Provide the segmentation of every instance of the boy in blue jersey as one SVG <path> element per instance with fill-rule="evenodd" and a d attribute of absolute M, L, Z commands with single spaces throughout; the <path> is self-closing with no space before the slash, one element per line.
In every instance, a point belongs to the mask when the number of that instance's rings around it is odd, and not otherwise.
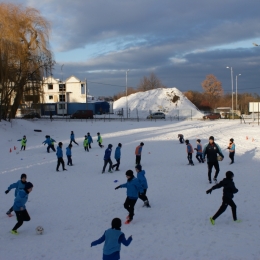
<path fill-rule="evenodd" d="M 121 243 L 126 246 L 130 244 L 132 240 L 132 236 L 131 236 L 127 239 L 126 239 L 124 234 L 121 230 L 121 219 L 115 217 L 112 221 L 111 225 L 112 227 L 104 232 L 103 236 L 97 240 L 96 240 L 91 243 L 91 247 L 102 243 L 105 242 L 103 249 L 103 260 L 119 260 L 120 258 Z"/>
<path fill-rule="evenodd" d="M 72 166 L 73 165 L 72 162 L 72 157 L 71 159 L 72 155 L 71 148 L 72 148 L 72 144 L 68 144 L 70 145 L 66 148 L 66 153 L 68 161 L 67 160 L 67 165 Z"/>
<path fill-rule="evenodd" d="M 123 144 L 119 143 L 117 148 L 115 149 L 115 153 L 114 157 L 117 162 L 117 163 L 112 166 L 112 170 L 115 166 L 116 167 L 116 171 L 120 171 L 119 170 L 121 155 L 121 149 L 122 145 Z"/>
<path fill-rule="evenodd" d="M 18 221 L 11 231 L 11 233 L 16 235 L 18 234 L 17 229 L 22 226 L 23 222 L 26 221 L 30 221 L 30 217 L 26 209 L 26 207 L 25 205 L 28 199 L 28 196 L 30 192 L 31 192 L 33 188 L 33 184 L 31 182 L 27 182 L 23 190 L 19 190 L 14 201 L 14 203 L 13 208 L 16 214 L 17 220 Z"/>
<path fill-rule="evenodd" d="M 197 151 L 196 157 L 199 162 L 200 163 L 204 163 L 204 161 L 202 157 L 202 149 L 201 140 L 199 139 L 197 139 L 197 148 L 195 148 L 193 149 Z"/>
<path fill-rule="evenodd" d="M 231 160 L 230 164 L 233 164 L 234 162 L 235 149 L 235 145 L 234 140 L 232 137 L 230 140 L 229 146 L 226 148 L 229 149 L 229 157 Z"/>
<path fill-rule="evenodd" d="M 75 135 L 73 131 L 71 131 L 70 140 L 70 144 L 72 144 L 72 142 L 73 142 L 78 145 L 78 144 L 75 140 Z"/>
<path fill-rule="evenodd" d="M 195 166 L 194 165 L 192 158 L 193 148 L 191 144 L 190 144 L 188 139 L 186 140 L 185 141 L 185 142 L 187 146 L 187 156 L 188 154 L 187 158 L 189 162 L 188 166 L 189 165 Z"/>
<path fill-rule="evenodd" d="M 139 196 L 139 195 L 142 196 L 143 194 L 143 189 L 138 179 L 136 178 L 135 177 L 132 170 L 127 170 L 126 173 L 127 182 L 116 187 L 115 189 L 123 188 L 127 188 L 127 197 L 124 204 L 124 208 L 129 212 L 129 214 L 125 223 L 125 224 L 129 224 L 133 219 L 134 213 L 134 207 Z"/>
<path fill-rule="evenodd" d="M 15 188 L 15 194 L 14 192 L 15 198 L 19 190 L 23 190 L 25 186 L 27 177 L 25 173 L 22 174 L 21 175 L 21 180 L 19 180 L 15 183 L 11 184 L 5 192 L 5 194 L 8 194 L 11 189 Z M 13 211 L 13 206 L 5 213 L 10 217 L 12 216 L 11 212 Z"/>

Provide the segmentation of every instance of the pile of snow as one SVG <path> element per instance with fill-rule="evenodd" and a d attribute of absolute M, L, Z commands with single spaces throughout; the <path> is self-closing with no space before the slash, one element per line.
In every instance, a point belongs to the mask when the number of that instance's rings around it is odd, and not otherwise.
<path fill-rule="evenodd" d="M 203 114 L 199 111 L 197 107 L 183 95 L 183 93 L 176 88 L 161 88 L 132 94 L 127 97 L 123 97 L 118 100 L 114 102 L 113 109 L 116 111 L 123 109 L 125 112 L 127 106 L 130 111 L 130 117 L 136 117 L 137 115 L 141 118 L 147 117 L 151 113 L 159 111 L 165 113 L 169 117 L 178 117 L 185 118 L 189 117 L 198 118 L 202 118 Z"/>

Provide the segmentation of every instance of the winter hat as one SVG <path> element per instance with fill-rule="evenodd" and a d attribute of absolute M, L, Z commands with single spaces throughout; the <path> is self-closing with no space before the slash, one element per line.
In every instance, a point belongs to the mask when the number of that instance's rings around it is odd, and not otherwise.
<path fill-rule="evenodd" d="M 226 173 L 226 177 L 227 179 L 231 179 L 235 176 L 234 175 L 232 171 L 227 171 Z"/>
<path fill-rule="evenodd" d="M 27 176 L 24 172 L 22 175 L 21 173 L 21 179 L 26 178 L 27 178 Z"/>
<path fill-rule="evenodd" d="M 133 171 L 132 170 L 128 170 L 127 172 L 126 170 L 126 176 L 130 176 L 130 177 L 134 176 L 133 173 Z"/>
<path fill-rule="evenodd" d="M 120 143 L 117 145 L 120 147 L 122 147 L 122 144 Z"/>
<path fill-rule="evenodd" d="M 229 140 L 232 142 L 234 142 L 234 139 L 232 138 Z"/>
<path fill-rule="evenodd" d="M 87 134 L 88 135 L 90 135 L 89 131 Z"/>
<path fill-rule="evenodd" d="M 188 139 L 184 141 L 186 142 L 184 143 L 189 144 L 189 140 Z"/>
<path fill-rule="evenodd" d="M 25 134 L 23 137 L 24 138 L 26 138 Z"/>
<path fill-rule="evenodd" d="M 214 142 L 214 138 L 215 137 L 211 136 L 210 135 L 209 140 L 213 140 Z"/>
<path fill-rule="evenodd" d="M 61 142 L 58 143 L 59 147 L 60 146 L 64 144 Z"/>
<path fill-rule="evenodd" d="M 48 135 L 46 135 L 45 138 L 50 138 L 50 136 Z"/>
<path fill-rule="evenodd" d="M 200 143 L 202 141 L 199 139 L 197 139 L 197 142 Z"/>
<path fill-rule="evenodd" d="M 141 165 L 137 165 L 134 167 L 140 171 L 142 170 L 142 166 Z"/>
<path fill-rule="evenodd" d="M 33 187 L 33 184 L 31 182 L 27 182 L 25 185 L 24 190 L 27 190 Z"/>
<path fill-rule="evenodd" d="M 142 146 L 145 144 L 142 142 L 139 144 Z"/>
<path fill-rule="evenodd" d="M 72 146 L 72 144 L 69 144 L 70 149 Z"/>
<path fill-rule="evenodd" d="M 114 146 L 111 144 L 109 144 L 108 147 L 111 148 Z"/>
<path fill-rule="evenodd" d="M 111 223 L 112 229 L 117 229 L 117 230 L 121 228 L 122 222 L 121 224 L 121 219 L 118 218 L 114 218 Z"/>
<path fill-rule="evenodd" d="M 97 134 L 98 135 L 100 135 L 99 131 Z"/>

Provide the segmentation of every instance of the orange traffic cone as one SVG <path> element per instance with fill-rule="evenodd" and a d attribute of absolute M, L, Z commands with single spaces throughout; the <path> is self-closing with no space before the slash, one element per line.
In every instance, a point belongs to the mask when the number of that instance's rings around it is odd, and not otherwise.
<path fill-rule="evenodd" d="M 10 152 L 11 154 L 12 150 L 10 147 Z"/>
<path fill-rule="evenodd" d="M 16 150 L 16 147 L 14 145 L 14 150 Z"/>

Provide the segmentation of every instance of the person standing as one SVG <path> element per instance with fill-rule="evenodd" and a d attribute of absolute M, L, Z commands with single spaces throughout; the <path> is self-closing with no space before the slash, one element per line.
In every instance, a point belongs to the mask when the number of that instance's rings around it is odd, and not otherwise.
<path fill-rule="evenodd" d="M 26 207 L 25 205 L 28 199 L 28 196 L 30 192 L 31 192 L 33 188 L 33 184 L 31 182 L 27 182 L 23 190 L 19 190 L 15 198 L 13 208 L 16 214 L 17 220 L 18 221 L 11 231 L 11 233 L 16 235 L 18 234 L 17 229 L 22 226 L 23 222 L 26 221 L 30 221 L 30 217 L 26 209 Z"/>
<path fill-rule="evenodd" d="M 230 206 L 232 210 L 233 220 L 236 222 L 241 222 L 241 220 L 237 220 L 236 207 L 236 205 L 233 200 L 234 194 L 238 192 L 238 190 L 235 186 L 234 182 L 233 181 L 234 176 L 233 172 L 227 170 L 226 174 L 226 178 L 225 178 L 217 184 L 210 189 L 205 192 L 210 195 L 212 191 L 223 187 L 223 191 L 222 204 L 219 209 L 213 217 L 210 217 L 210 221 L 212 225 L 215 225 L 215 220 L 225 211 L 228 206 Z"/>
<path fill-rule="evenodd" d="M 120 162 L 121 154 L 121 149 L 122 145 L 120 142 L 115 150 L 115 154 L 114 157 L 117 162 L 117 163 L 112 166 L 112 170 L 115 166 L 116 167 L 116 171 L 119 171 Z"/>
<path fill-rule="evenodd" d="M 201 143 L 200 145 L 201 141 L 200 139 L 197 139 L 197 148 L 195 148 L 193 149 L 197 151 L 196 157 L 199 162 L 200 163 L 204 163 L 204 161 L 202 157 L 202 147 Z"/>
<path fill-rule="evenodd" d="M 93 143 L 93 140 L 89 132 L 87 134 L 88 140 L 88 144 L 90 150 L 91 148 L 91 143 Z"/>
<path fill-rule="evenodd" d="M 180 143 L 183 143 L 184 141 L 184 136 L 182 134 L 178 134 L 178 136 Z"/>
<path fill-rule="evenodd" d="M 142 149 L 144 145 L 144 144 L 142 141 L 139 146 L 137 146 L 135 150 L 136 160 L 136 165 L 140 164 L 141 160 Z"/>
<path fill-rule="evenodd" d="M 139 199 L 141 199 L 144 203 L 143 207 L 151 208 L 150 207 L 152 206 L 150 206 L 148 198 L 147 198 L 146 194 L 148 187 L 147 180 L 145 176 L 145 172 L 146 171 L 142 170 L 142 166 L 140 165 L 136 165 L 135 169 L 137 173 L 137 178 L 141 185 L 143 189 L 143 194 L 139 193 Z"/>
<path fill-rule="evenodd" d="M 124 204 L 124 208 L 129 212 L 129 214 L 125 223 L 125 224 L 129 224 L 133 219 L 134 213 L 134 207 L 139 196 L 140 193 L 142 196 L 143 190 L 143 189 L 140 183 L 136 177 L 135 179 L 135 177 L 132 170 L 127 170 L 126 173 L 127 182 L 116 187 L 115 190 L 121 188 L 126 188 L 127 190 L 127 197 Z"/>
<path fill-rule="evenodd" d="M 233 164 L 234 162 L 235 149 L 235 145 L 234 140 L 232 137 L 230 140 L 229 146 L 226 148 L 229 149 L 229 157 L 231 160 L 230 164 Z"/>
<path fill-rule="evenodd" d="M 19 179 L 16 183 L 11 184 L 5 192 L 5 194 L 8 194 L 11 189 L 15 188 L 15 192 L 14 194 L 16 198 L 18 192 L 20 191 L 18 190 L 23 190 L 25 186 L 27 177 L 25 173 L 24 173 L 22 174 L 21 175 L 20 181 Z M 10 217 L 12 216 L 13 206 L 5 213 Z"/>
<path fill-rule="evenodd" d="M 68 159 L 67 164 L 67 165 L 72 166 L 73 166 L 72 162 L 72 158 L 70 157 L 72 157 L 72 153 L 71 148 L 72 148 L 72 144 L 71 145 L 70 143 L 66 149 L 67 161 Z"/>
<path fill-rule="evenodd" d="M 109 162 L 109 168 L 108 172 L 112 173 L 113 172 L 112 169 L 111 153 L 112 151 L 112 144 L 109 144 L 107 149 L 105 151 L 104 160 L 104 164 L 103 168 L 102 173 L 104 173 L 107 165 Z"/>
<path fill-rule="evenodd" d="M 188 138 L 186 141 L 185 139 L 186 146 L 187 144 L 187 156 L 188 154 L 187 158 L 189 162 L 188 165 L 190 165 L 194 166 L 194 164 L 192 158 L 193 148 L 191 144 L 190 145 Z"/>
<path fill-rule="evenodd" d="M 98 138 L 97 141 L 99 145 L 100 149 L 101 148 L 105 147 L 102 145 L 102 141 L 103 141 L 101 136 L 99 132 L 97 134 Z"/>
<path fill-rule="evenodd" d="M 88 145 L 89 143 L 88 142 L 88 138 L 86 134 L 85 137 L 85 138 L 83 142 L 84 149 L 86 152 L 86 149 L 89 153 Z"/>
<path fill-rule="evenodd" d="M 78 145 L 78 144 L 75 140 L 75 135 L 73 131 L 71 131 L 70 140 L 70 144 L 72 144 L 72 142 L 73 142 Z"/>
<path fill-rule="evenodd" d="M 56 171 L 59 171 L 59 167 L 61 163 L 62 165 L 63 171 L 68 169 L 65 169 L 65 164 L 63 158 L 63 154 L 62 147 L 63 143 L 61 142 L 59 142 L 57 147 L 57 151 L 56 153 L 57 157 L 58 161 L 57 159 L 57 164 Z"/>
<path fill-rule="evenodd" d="M 218 144 L 214 142 L 214 138 L 215 137 L 211 136 L 209 138 L 209 143 L 206 145 L 205 146 L 203 150 L 203 158 L 204 160 L 207 155 L 208 174 L 208 177 L 209 183 L 212 183 L 211 178 L 211 174 L 213 166 L 214 166 L 215 170 L 214 181 L 217 182 L 217 177 L 219 173 L 220 170 L 218 160 L 218 154 L 220 155 L 222 160 L 224 159 L 224 155 L 223 155 L 221 150 Z"/>
<path fill-rule="evenodd" d="M 119 260 L 120 256 L 121 244 L 127 246 L 131 243 L 132 239 L 132 235 L 126 240 L 125 236 L 123 232 L 121 232 L 121 228 L 122 222 L 121 224 L 121 219 L 117 218 L 113 218 L 111 225 L 111 228 L 105 231 L 102 237 L 97 240 L 96 240 L 91 243 L 91 247 L 102 243 L 105 242 L 103 249 L 103 259 L 106 260 Z"/>
<path fill-rule="evenodd" d="M 21 140 L 21 151 L 26 149 L 26 145 L 27 141 L 25 134 Z"/>

